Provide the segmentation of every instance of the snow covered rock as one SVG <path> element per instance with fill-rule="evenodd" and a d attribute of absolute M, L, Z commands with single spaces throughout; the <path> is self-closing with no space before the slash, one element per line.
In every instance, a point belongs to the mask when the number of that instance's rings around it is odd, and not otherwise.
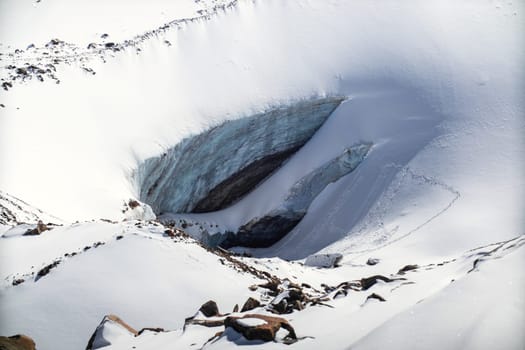
<path fill-rule="evenodd" d="M 88 342 L 86 350 L 95 350 L 110 345 L 114 342 L 118 342 L 122 338 L 127 338 L 137 336 L 138 332 L 118 317 L 114 315 L 106 315 L 98 326 Z"/>
<path fill-rule="evenodd" d="M 305 261 L 305 265 L 308 266 L 326 268 L 332 268 L 337 266 L 337 265 L 343 258 L 342 254 L 336 253 L 331 254 L 321 254 L 311 255 L 307 257 Z"/>
<path fill-rule="evenodd" d="M 290 325 L 288 321 L 282 318 L 256 314 L 248 314 L 241 317 L 230 316 L 225 319 L 225 328 L 231 328 L 240 333 L 248 340 L 261 340 L 266 342 L 275 340 L 276 335 L 280 328 L 283 328 L 289 332 L 285 338 L 292 340 L 296 340 L 297 338 L 294 328 Z"/>
<path fill-rule="evenodd" d="M 133 199 L 130 199 L 124 206 L 123 212 L 125 220 L 142 220 L 147 221 L 156 219 L 156 216 L 150 206 L 146 204 Z"/>

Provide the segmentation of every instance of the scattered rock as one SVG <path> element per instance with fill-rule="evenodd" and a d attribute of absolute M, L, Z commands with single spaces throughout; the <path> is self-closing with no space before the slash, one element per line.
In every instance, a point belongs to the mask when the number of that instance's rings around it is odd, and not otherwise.
<path fill-rule="evenodd" d="M 210 300 L 201 306 L 199 310 L 204 316 L 209 317 L 220 316 L 219 310 L 217 305 L 215 301 Z"/>
<path fill-rule="evenodd" d="M 20 284 L 26 281 L 23 279 L 15 279 L 14 281 L 13 279 L 12 285 L 15 286 Z"/>
<path fill-rule="evenodd" d="M 56 267 L 60 264 L 61 260 L 57 260 L 52 263 L 39 270 L 35 278 L 35 282 L 39 280 L 41 278 L 49 273 L 51 269 L 55 268 Z"/>
<path fill-rule="evenodd" d="M 241 317 L 230 316 L 225 319 L 224 324 L 225 328 L 231 328 L 242 335 L 249 340 L 261 340 L 265 342 L 274 341 L 277 333 L 281 327 L 289 332 L 285 339 L 287 338 L 291 340 L 298 340 L 295 331 L 288 321 L 282 318 L 255 314 L 248 314 Z"/>
<path fill-rule="evenodd" d="M 415 265 L 407 265 L 400 269 L 398 272 L 399 275 L 404 275 L 406 272 L 417 269 L 420 266 L 413 264 Z"/>
<path fill-rule="evenodd" d="M 376 299 L 382 302 L 383 302 L 387 301 L 381 296 L 375 293 L 373 293 L 369 295 L 366 300 L 368 301 L 370 299 Z"/>
<path fill-rule="evenodd" d="M 249 297 L 244 304 L 241 310 L 241 312 L 244 312 L 252 310 L 260 306 L 261 305 L 259 301 L 258 300 L 251 297 Z"/>
<path fill-rule="evenodd" d="M 7 91 L 10 89 L 8 88 L 12 88 L 12 83 L 8 82 L 3 82 L 2 85 L 1 85 L 4 90 Z"/>
<path fill-rule="evenodd" d="M 378 264 L 380 261 L 380 259 L 374 258 L 369 258 L 366 263 L 368 265 L 372 266 Z"/>
<path fill-rule="evenodd" d="M 10 337 L 0 336 L 0 350 L 36 350 L 36 345 L 33 339 L 25 335 L 18 334 Z"/>

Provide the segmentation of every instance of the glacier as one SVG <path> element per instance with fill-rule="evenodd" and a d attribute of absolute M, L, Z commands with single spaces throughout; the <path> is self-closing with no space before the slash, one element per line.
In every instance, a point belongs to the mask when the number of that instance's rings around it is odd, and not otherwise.
<path fill-rule="evenodd" d="M 355 170 L 365 158 L 372 146 L 370 143 L 362 143 L 348 148 L 340 155 L 317 168 L 299 180 L 289 189 L 284 201 L 279 207 L 272 210 L 262 217 L 256 217 L 240 227 L 236 233 L 228 232 L 224 234 L 204 235 L 202 241 L 211 246 L 220 246 L 226 248 L 237 246 L 250 247 L 268 247 L 280 240 L 298 224 L 306 214 L 309 206 L 327 186 Z"/>
<path fill-rule="evenodd" d="M 134 182 L 140 200 L 150 205 L 157 214 L 167 213 L 208 212 L 222 209 L 234 203 L 275 170 L 289 157 L 308 141 L 344 99 L 343 97 L 326 97 L 301 100 L 287 106 L 283 106 L 250 116 L 225 122 L 199 134 L 186 138 L 160 156 L 147 159 L 139 165 L 133 175 Z"/>

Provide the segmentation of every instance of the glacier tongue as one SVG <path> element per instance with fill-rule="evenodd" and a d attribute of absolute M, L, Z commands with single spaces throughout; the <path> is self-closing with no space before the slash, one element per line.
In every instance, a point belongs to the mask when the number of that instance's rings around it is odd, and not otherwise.
<path fill-rule="evenodd" d="M 138 166 L 133 176 L 140 200 L 150 205 L 157 214 L 165 213 L 208 212 L 222 209 L 236 202 L 276 169 L 292 154 L 306 143 L 345 98 L 339 97 L 324 97 L 308 99 L 236 120 L 228 121 L 202 133 L 185 139 L 159 156 L 148 159 Z"/>

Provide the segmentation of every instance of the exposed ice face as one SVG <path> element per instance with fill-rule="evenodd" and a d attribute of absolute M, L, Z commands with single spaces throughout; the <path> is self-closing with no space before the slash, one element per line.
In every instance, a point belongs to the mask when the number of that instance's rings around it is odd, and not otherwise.
<path fill-rule="evenodd" d="M 257 247 L 267 247 L 277 242 L 295 227 L 302 219 L 313 201 L 329 184 L 334 182 L 356 169 L 365 158 L 372 146 L 372 143 L 361 143 L 348 148 L 340 155 L 304 176 L 291 187 L 283 202 L 279 207 L 272 210 L 262 217 L 255 218 L 240 227 L 236 233 L 229 232 L 222 234 L 208 235 L 204 234 L 201 238 L 207 244 L 213 246 L 219 245 L 228 248 L 234 246 Z"/>
<path fill-rule="evenodd" d="M 288 211 L 299 212 L 305 212 L 313 201 L 327 185 L 338 180 L 352 171 L 362 162 L 373 144 L 367 143 L 363 143 L 348 148 L 339 156 L 326 163 L 321 167 L 313 171 L 302 178 L 296 183 L 293 186 L 290 190 L 283 205 Z"/>
<path fill-rule="evenodd" d="M 328 97 L 300 101 L 292 105 L 277 108 L 248 117 L 226 122 L 203 133 L 187 138 L 158 157 L 150 158 L 143 162 L 134 173 L 134 180 L 141 201 L 149 204 L 156 213 L 171 212 L 211 211 L 221 209 L 233 203 L 253 188 L 298 149 L 308 141 L 343 100 L 343 97 Z"/>

